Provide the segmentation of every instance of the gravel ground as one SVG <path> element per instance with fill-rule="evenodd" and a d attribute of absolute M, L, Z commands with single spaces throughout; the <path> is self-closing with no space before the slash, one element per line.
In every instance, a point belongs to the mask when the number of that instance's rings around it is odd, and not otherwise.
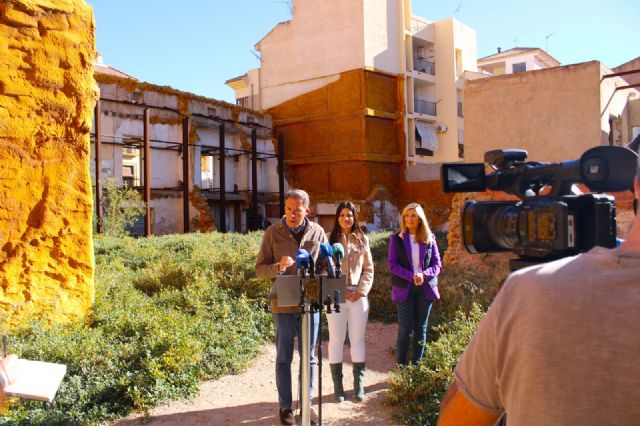
<path fill-rule="evenodd" d="M 201 384 L 199 394 L 192 399 L 173 401 L 159 406 L 150 412 L 147 418 L 138 413 L 111 425 L 116 426 L 132 426 L 145 424 L 150 426 L 259 425 L 279 425 L 277 395 L 275 380 L 275 345 L 267 344 L 250 368 L 241 374 L 225 376 L 217 380 L 208 381 Z M 381 404 L 388 386 L 387 381 L 389 371 L 396 367 L 392 353 L 397 331 L 397 324 L 368 323 L 366 342 L 367 347 L 366 360 L 365 388 L 367 395 L 364 401 L 359 403 L 353 400 L 353 384 L 349 348 L 345 345 L 344 358 L 344 383 L 347 399 L 341 403 L 335 403 L 333 397 L 333 389 L 327 356 L 327 341 L 323 342 L 323 363 L 322 382 L 323 392 L 322 425 L 394 425 L 389 409 Z M 292 372 L 294 377 L 298 370 L 298 357 L 296 354 Z M 314 410 L 318 413 L 317 394 L 314 403 Z M 297 392 L 297 385 L 294 380 L 294 396 Z"/>

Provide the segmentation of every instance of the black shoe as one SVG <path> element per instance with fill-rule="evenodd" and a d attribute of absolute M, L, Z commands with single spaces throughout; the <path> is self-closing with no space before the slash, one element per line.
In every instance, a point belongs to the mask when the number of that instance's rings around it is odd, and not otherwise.
<path fill-rule="evenodd" d="M 279 415 L 280 421 L 282 425 L 294 425 L 295 423 L 295 417 L 291 408 L 281 408 L 279 411 Z"/>

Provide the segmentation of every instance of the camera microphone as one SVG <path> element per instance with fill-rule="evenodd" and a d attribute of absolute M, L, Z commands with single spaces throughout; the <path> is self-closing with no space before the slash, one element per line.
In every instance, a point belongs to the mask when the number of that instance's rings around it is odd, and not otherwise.
<path fill-rule="evenodd" d="M 344 249 L 342 244 L 340 243 L 335 243 L 332 245 L 333 255 L 335 259 L 336 271 L 335 276 L 336 274 L 336 278 L 340 278 L 341 276 L 341 262 L 344 257 Z"/>
<path fill-rule="evenodd" d="M 331 278 L 335 278 L 335 266 L 333 260 L 333 250 L 331 245 L 327 242 L 323 242 L 320 246 L 320 257 L 325 263 L 328 275 Z"/>
<path fill-rule="evenodd" d="M 304 249 L 299 249 L 296 253 L 296 265 L 298 272 L 298 274 L 305 277 L 310 266 L 310 256 L 308 251 Z"/>

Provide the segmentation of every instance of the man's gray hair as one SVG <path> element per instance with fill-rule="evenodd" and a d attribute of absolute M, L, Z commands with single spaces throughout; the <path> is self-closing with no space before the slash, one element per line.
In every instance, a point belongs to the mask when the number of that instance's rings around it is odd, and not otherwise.
<path fill-rule="evenodd" d="M 306 191 L 299 189 L 292 189 L 288 191 L 287 191 L 285 195 L 285 201 L 290 198 L 299 199 L 301 199 L 305 208 L 308 208 L 310 203 L 310 199 L 308 194 Z"/>

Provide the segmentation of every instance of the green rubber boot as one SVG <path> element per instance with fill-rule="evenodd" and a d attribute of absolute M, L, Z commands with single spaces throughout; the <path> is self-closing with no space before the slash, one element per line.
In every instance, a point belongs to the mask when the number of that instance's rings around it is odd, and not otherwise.
<path fill-rule="evenodd" d="M 331 375 L 333 380 L 334 388 L 335 399 L 338 403 L 344 401 L 344 390 L 342 381 L 343 377 L 342 370 L 343 363 L 335 363 L 330 365 Z"/>
<path fill-rule="evenodd" d="M 353 363 L 354 390 L 354 397 L 356 401 L 363 401 L 365 395 L 364 388 L 364 381 L 365 363 L 364 362 L 360 363 Z"/>

